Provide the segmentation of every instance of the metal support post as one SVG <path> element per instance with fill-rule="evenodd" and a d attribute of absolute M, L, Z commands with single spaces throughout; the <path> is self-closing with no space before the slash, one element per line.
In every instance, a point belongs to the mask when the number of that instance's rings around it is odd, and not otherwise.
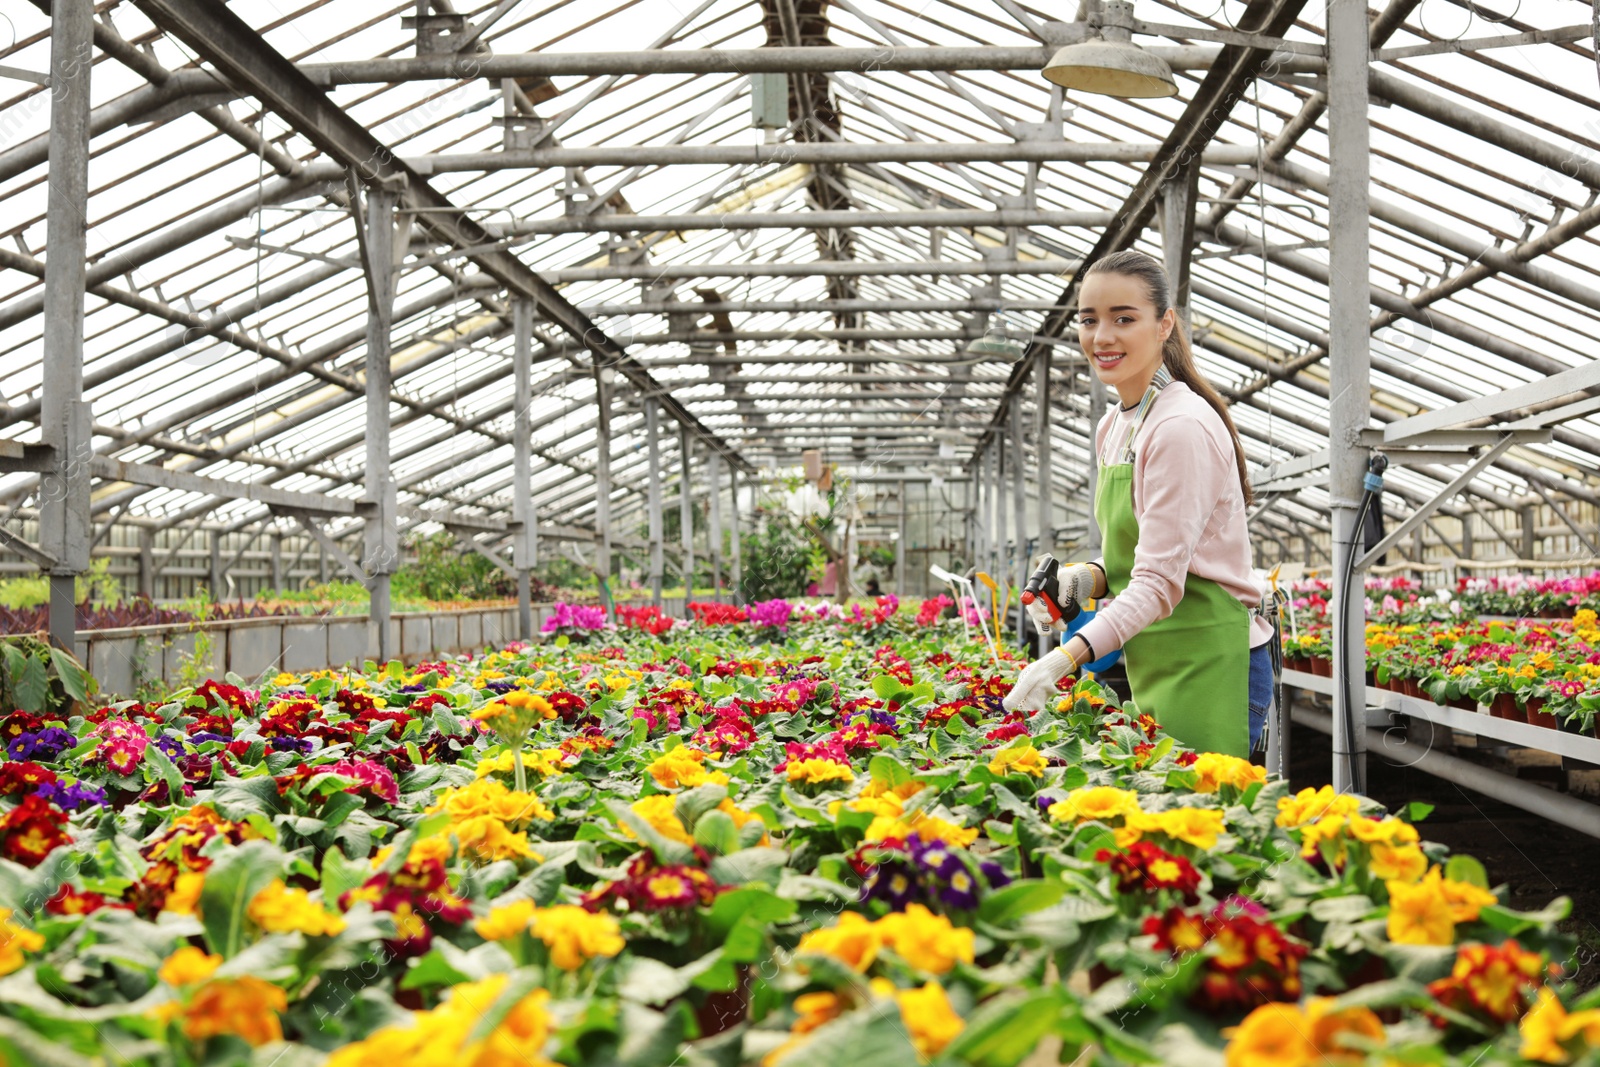
<path fill-rule="evenodd" d="M 284 578 L 282 562 L 283 536 L 280 532 L 273 532 L 269 538 L 269 581 L 273 590 L 280 591 L 284 588 Z"/>
<path fill-rule="evenodd" d="M 706 467 L 709 498 L 709 557 L 711 562 L 713 599 L 719 603 L 723 602 L 722 551 L 722 536 L 720 490 L 721 455 L 714 448 L 708 451 Z"/>
<path fill-rule="evenodd" d="M 1537 508 L 1532 504 L 1526 504 L 1519 509 L 1521 528 L 1520 532 L 1521 544 L 1520 550 L 1523 560 L 1533 560 L 1538 542 L 1536 520 Z"/>
<path fill-rule="evenodd" d="M 737 605 L 744 602 L 742 582 L 742 554 L 738 470 L 729 466 L 731 509 L 730 568 L 731 602 Z"/>
<path fill-rule="evenodd" d="M 1187 330 L 1189 325 L 1190 265 L 1194 236 L 1194 220 L 1199 166 L 1192 159 L 1177 170 L 1163 190 L 1161 206 L 1161 229 L 1164 261 L 1170 284 L 1169 300 Z"/>
<path fill-rule="evenodd" d="M 662 496 L 659 438 L 659 402 L 653 397 L 647 397 L 644 403 L 646 426 L 648 472 L 648 500 L 649 576 L 653 605 L 659 610 L 662 603 L 664 562 Z"/>
<path fill-rule="evenodd" d="M 215 604 L 225 598 L 225 581 L 222 562 L 221 543 L 223 535 L 221 531 L 212 530 L 208 539 L 209 547 L 209 559 L 208 576 L 210 600 Z"/>
<path fill-rule="evenodd" d="M 1042 345 L 1039 349 L 1035 374 L 1037 414 L 1036 433 L 1037 463 L 1037 507 L 1039 535 L 1038 552 L 1043 553 L 1054 553 L 1056 547 L 1054 522 L 1051 405 L 1051 379 L 1052 347 Z M 1038 655 L 1046 654 L 1053 642 L 1053 634 L 1040 633 L 1036 651 Z"/>
<path fill-rule="evenodd" d="M 1342 164 L 1330 175 L 1329 214 L 1341 223 L 1331 229 L 1329 304 L 1330 336 L 1330 493 L 1332 509 L 1333 573 L 1333 751 L 1332 784 L 1338 792 L 1365 793 L 1365 664 L 1363 575 L 1353 566 L 1362 549 L 1359 509 L 1363 491 L 1366 453 L 1358 441 L 1370 418 L 1369 198 L 1368 11 L 1365 0 L 1331 0 L 1327 12 L 1329 153 Z"/>
<path fill-rule="evenodd" d="M 398 561 L 398 524 L 396 487 L 390 469 L 390 406 L 391 380 L 390 352 L 396 276 L 395 210 L 399 196 L 389 189 L 368 189 L 364 233 L 364 254 L 368 285 L 368 315 L 366 337 L 365 394 L 366 435 L 365 442 L 365 500 L 374 507 L 364 523 L 366 559 L 362 561 L 370 593 L 369 623 L 376 628 L 375 646 L 379 663 L 388 662 L 397 652 L 392 639 L 390 581 Z"/>
<path fill-rule="evenodd" d="M 516 574 L 519 636 L 525 641 L 533 638 L 533 619 L 531 590 L 532 570 L 536 563 L 535 552 L 537 520 L 531 497 L 532 457 L 531 392 L 532 334 L 534 311 L 533 301 L 519 296 L 512 300 L 514 342 L 513 453 L 512 517 L 518 526 L 513 538 L 513 564 Z"/>
<path fill-rule="evenodd" d="M 49 568 L 49 630 L 52 643 L 68 652 L 75 652 L 75 578 L 89 568 L 91 423 L 88 406 L 83 400 L 83 349 L 88 179 L 93 13 L 93 0 L 58 0 L 52 10 L 50 62 L 50 128 L 48 138 L 47 255 L 44 292 L 41 439 L 51 449 L 50 467 L 40 481 L 40 548 L 53 562 Z"/>
<path fill-rule="evenodd" d="M 687 427 L 679 426 L 680 461 L 679 496 L 680 532 L 682 548 L 681 568 L 685 593 L 685 605 L 694 599 L 694 554 L 692 488 L 691 470 L 693 447 Z"/>
<path fill-rule="evenodd" d="M 1009 570 L 1017 588 L 1017 598 L 1014 602 L 1016 639 L 1018 647 L 1024 647 L 1026 614 L 1020 600 L 1021 591 L 1027 580 L 1029 556 L 1026 532 L 1026 495 L 1024 483 L 1023 412 L 1020 400 L 1011 405 L 1010 416 L 1012 502 L 1015 542 Z"/>
<path fill-rule="evenodd" d="M 991 513 L 989 517 L 992 531 L 989 557 L 986 569 L 993 577 L 996 573 L 1004 574 L 999 563 L 1005 556 L 1007 540 L 1005 522 L 1005 487 L 1003 479 L 1004 467 L 1004 433 L 999 433 L 991 448 Z"/>
<path fill-rule="evenodd" d="M 138 546 L 136 591 L 137 595 L 148 600 L 154 600 L 154 581 L 155 577 L 154 556 L 155 531 L 148 527 L 141 527 L 138 532 Z"/>
<path fill-rule="evenodd" d="M 909 507 L 907 483 L 903 480 L 898 483 L 899 510 L 896 545 L 895 580 L 896 593 L 902 600 L 910 596 L 910 586 L 907 568 L 908 515 Z"/>
<path fill-rule="evenodd" d="M 615 372 L 609 368 L 596 365 L 595 373 L 597 414 L 595 477 L 595 522 L 597 569 L 606 592 L 602 599 L 608 607 L 608 618 L 614 619 L 614 597 L 611 593 L 611 541 L 610 518 L 611 472 L 611 426 L 612 378 Z"/>

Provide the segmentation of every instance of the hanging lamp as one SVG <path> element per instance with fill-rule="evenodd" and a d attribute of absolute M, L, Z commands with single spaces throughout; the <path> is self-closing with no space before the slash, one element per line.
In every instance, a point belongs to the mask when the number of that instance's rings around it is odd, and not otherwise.
<path fill-rule="evenodd" d="M 1057 50 L 1042 72 L 1047 81 L 1071 90 L 1123 98 L 1156 98 L 1177 95 L 1178 87 L 1168 63 L 1132 42 L 1133 6 L 1128 0 L 1102 0 L 1099 37 L 1065 45 Z"/>
<path fill-rule="evenodd" d="M 1031 336 L 1031 332 L 1014 321 L 1003 308 L 990 313 L 983 336 L 972 341 L 965 350 L 968 356 L 997 357 L 1013 363 L 1022 359 L 1025 352 L 1024 342 Z"/>

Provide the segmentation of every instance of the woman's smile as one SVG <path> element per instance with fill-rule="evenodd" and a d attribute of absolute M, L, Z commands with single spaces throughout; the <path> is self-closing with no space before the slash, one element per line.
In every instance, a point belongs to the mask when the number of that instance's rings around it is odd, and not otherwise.
<path fill-rule="evenodd" d="M 1095 352 L 1093 357 L 1098 370 L 1108 370 L 1118 365 L 1126 354 L 1120 351 L 1107 351 L 1105 352 Z"/>

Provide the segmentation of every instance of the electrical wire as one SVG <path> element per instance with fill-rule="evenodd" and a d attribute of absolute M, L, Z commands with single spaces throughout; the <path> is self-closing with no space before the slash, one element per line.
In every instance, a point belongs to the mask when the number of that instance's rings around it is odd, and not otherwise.
<path fill-rule="evenodd" d="M 1335 636 L 1342 642 L 1348 631 L 1351 594 L 1358 545 L 1365 544 L 1362 537 L 1367 516 L 1382 490 L 1381 473 L 1386 463 L 1375 471 L 1369 463 L 1369 476 L 1364 482 L 1363 495 L 1348 547 L 1344 570 L 1336 597 L 1338 605 Z M 1355 759 L 1357 731 L 1365 725 L 1357 726 L 1354 697 L 1349 684 L 1349 671 L 1347 665 L 1340 661 L 1335 669 L 1346 712 L 1343 727 L 1347 752 L 1350 756 L 1350 776 L 1352 792 L 1366 794 L 1365 768 Z M 1364 720 L 1365 699 L 1364 691 L 1361 706 Z M 1364 642 L 1358 647 L 1364 660 Z M 1376 479 L 1377 487 L 1371 485 Z"/>

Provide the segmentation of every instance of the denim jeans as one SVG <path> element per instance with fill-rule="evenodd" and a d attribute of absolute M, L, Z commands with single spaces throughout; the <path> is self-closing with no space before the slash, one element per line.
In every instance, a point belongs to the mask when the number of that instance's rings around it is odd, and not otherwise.
<path fill-rule="evenodd" d="M 1268 712 L 1273 700 L 1273 679 L 1270 647 L 1264 643 L 1251 650 L 1249 673 L 1249 742 L 1251 752 L 1255 750 L 1266 725 Z"/>

